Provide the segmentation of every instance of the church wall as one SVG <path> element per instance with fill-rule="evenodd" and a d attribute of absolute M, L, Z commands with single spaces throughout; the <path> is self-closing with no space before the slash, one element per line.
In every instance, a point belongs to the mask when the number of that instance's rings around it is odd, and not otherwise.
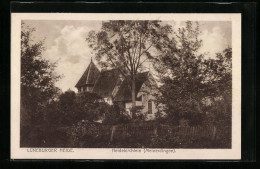
<path fill-rule="evenodd" d="M 104 98 L 104 101 L 110 105 L 113 105 L 113 102 L 111 97 L 107 97 L 109 98 Z"/>
<path fill-rule="evenodd" d="M 131 111 L 130 111 L 132 107 L 132 102 L 126 102 L 125 104 L 125 108 L 129 115 L 131 116 Z M 142 106 L 142 102 L 140 101 L 136 101 L 136 106 Z"/>
<path fill-rule="evenodd" d="M 93 88 L 93 86 L 89 87 L 86 87 L 86 91 L 88 92 L 92 92 Z"/>
<path fill-rule="evenodd" d="M 141 112 L 141 113 L 146 114 L 146 120 L 153 120 L 155 118 L 155 114 L 156 114 L 158 110 L 157 111 L 156 106 L 153 100 L 155 99 L 154 96 L 153 96 L 149 94 L 145 94 L 144 96 L 143 94 L 143 99 L 142 103 L 144 107 Z M 152 105 L 152 113 L 150 114 L 148 114 L 148 102 L 151 101 Z"/>
<path fill-rule="evenodd" d="M 146 115 L 146 120 L 152 120 L 154 119 L 156 114 L 158 111 L 155 102 L 153 101 L 157 99 L 152 95 L 157 91 L 155 89 L 151 89 L 151 85 L 148 84 L 150 84 L 155 85 L 153 80 L 152 78 L 150 82 L 150 80 L 143 84 L 138 94 L 137 93 L 137 97 L 142 97 L 142 101 L 136 101 L 136 106 L 143 106 L 143 110 L 142 108 L 141 113 Z M 132 102 L 130 101 L 126 103 L 125 102 L 125 106 L 127 113 L 128 111 L 130 115 L 130 110 L 132 107 Z M 152 113 L 150 114 L 148 114 L 148 102 L 151 101 L 152 107 Z"/>
<path fill-rule="evenodd" d="M 142 101 L 136 101 L 136 106 L 143 106 L 143 109 L 141 111 L 142 114 L 146 114 L 146 118 L 147 122 L 149 120 L 153 120 L 155 118 L 155 114 L 156 114 L 158 110 L 157 111 L 156 106 L 153 100 L 154 100 L 154 97 L 153 96 L 148 94 L 149 95 L 144 95 Z M 132 102 L 126 102 L 125 105 L 126 110 L 131 116 L 130 111 L 132 107 Z M 148 101 L 151 100 L 152 104 L 152 114 L 148 114 Z"/>

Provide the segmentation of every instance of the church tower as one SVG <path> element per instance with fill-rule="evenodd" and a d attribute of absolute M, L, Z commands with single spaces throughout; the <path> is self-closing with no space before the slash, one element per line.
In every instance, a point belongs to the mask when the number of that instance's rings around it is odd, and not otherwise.
<path fill-rule="evenodd" d="M 93 87 L 100 73 L 99 69 L 98 69 L 94 63 L 93 62 L 91 57 L 91 61 L 89 65 L 83 74 L 80 79 L 77 83 L 75 87 L 78 89 L 78 92 L 84 92 L 82 91 L 92 92 Z"/>

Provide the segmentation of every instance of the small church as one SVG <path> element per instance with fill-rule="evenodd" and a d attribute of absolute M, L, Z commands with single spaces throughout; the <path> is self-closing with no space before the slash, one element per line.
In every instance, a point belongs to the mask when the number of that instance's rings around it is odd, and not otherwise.
<path fill-rule="evenodd" d="M 107 103 L 111 105 L 119 102 L 124 105 L 127 113 L 132 116 L 131 112 L 132 104 L 131 97 L 132 99 L 131 92 L 130 77 L 124 77 L 120 74 L 118 70 L 114 69 L 106 70 L 99 70 L 92 60 L 91 61 L 87 68 L 77 83 L 75 87 L 77 88 L 78 92 L 82 92 L 86 91 L 95 93 L 104 98 Z M 156 90 L 154 88 L 156 84 L 155 80 L 149 71 L 146 72 L 138 73 L 135 78 L 136 78 L 136 106 L 142 106 L 141 114 L 142 113 L 146 115 L 146 120 L 153 120 L 157 111 L 158 111 L 154 102 L 155 97 L 153 95 Z"/>

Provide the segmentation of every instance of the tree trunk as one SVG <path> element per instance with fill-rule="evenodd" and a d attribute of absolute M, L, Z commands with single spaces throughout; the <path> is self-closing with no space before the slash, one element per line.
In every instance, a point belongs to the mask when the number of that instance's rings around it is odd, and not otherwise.
<path fill-rule="evenodd" d="M 198 101 L 194 100 L 197 110 L 201 115 L 203 113 L 201 109 L 200 103 Z"/>
<path fill-rule="evenodd" d="M 132 107 L 135 107 L 136 105 L 136 90 L 135 81 L 132 81 L 132 87 L 131 91 L 132 95 Z"/>
<path fill-rule="evenodd" d="M 135 114 L 136 100 L 136 89 L 135 78 L 134 75 L 131 81 L 132 81 L 131 89 L 132 101 L 132 109 L 135 111 L 132 111 L 132 118 Z"/>

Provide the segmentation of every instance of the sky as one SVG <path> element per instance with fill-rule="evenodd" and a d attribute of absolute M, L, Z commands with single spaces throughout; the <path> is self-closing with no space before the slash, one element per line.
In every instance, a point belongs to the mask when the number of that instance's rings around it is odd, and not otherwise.
<path fill-rule="evenodd" d="M 44 44 L 45 50 L 43 53 L 44 58 L 57 63 L 57 66 L 55 70 L 56 73 L 63 76 L 55 85 L 64 91 L 70 89 L 76 91 L 75 85 L 80 78 L 90 62 L 92 56 L 94 59 L 94 54 L 88 46 L 87 42 L 85 40 L 89 31 L 93 30 L 97 30 L 101 29 L 102 21 L 87 21 L 51 20 L 27 20 L 22 22 L 26 23 L 25 24 L 36 29 L 33 35 L 33 39 L 36 43 L 39 40 L 44 40 Z M 206 57 L 214 57 L 215 53 L 221 52 L 229 46 L 232 47 L 232 29 L 230 21 L 202 21 L 204 22 L 199 22 L 200 26 L 201 32 L 200 38 L 203 40 L 203 44 L 199 52 L 206 54 Z M 168 24 L 173 25 L 174 28 L 182 27 L 184 26 L 184 22 L 167 21 Z"/>

